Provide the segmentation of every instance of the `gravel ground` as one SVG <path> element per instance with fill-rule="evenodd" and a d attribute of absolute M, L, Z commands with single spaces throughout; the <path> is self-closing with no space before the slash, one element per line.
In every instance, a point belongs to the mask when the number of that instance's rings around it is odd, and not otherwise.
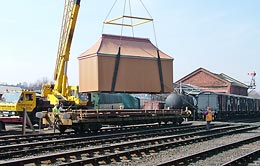
<path fill-rule="evenodd" d="M 114 166 L 149 166 L 153 166 L 160 163 L 176 158 L 182 157 L 205 150 L 219 146 L 231 143 L 258 135 L 260 135 L 260 129 L 256 129 L 258 130 L 253 130 L 245 133 L 226 136 L 219 138 L 202 142 L 197 143 L 190 145 L 178 147 L 171 149 L 170 149 L 149 155 L 144 156 L 141 158 L 134 159 L 130 161 L 128 161 L 117 163 L 112 163 L 109 165 Z M 236 158 L 247 153 L 257 149 L 260 147 L 260 141 L 249 144 L 241 146 L 238 148 L 229 150 L 215 155 L 211 157 L 209 157 L 204 160 L 200 160 L 195 163 L 190 164 L 190 165 L 195 166 L 206 166 L 204 165 L 211 166 L 217 166 Z"/>

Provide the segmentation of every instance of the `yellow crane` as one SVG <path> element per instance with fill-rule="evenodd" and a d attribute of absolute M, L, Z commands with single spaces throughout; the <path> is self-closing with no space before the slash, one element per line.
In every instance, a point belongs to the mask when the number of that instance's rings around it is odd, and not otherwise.
<path fill-rule="evenodd" d="M 23 111 L 24 109 L 28 112 L 32 112 L 36 106 L 36 93 L 34 92 L 22 90 L 20 91 L 8 91 L 3 94 L 0 100 L 0 110 L 3 111 Z"/>
<path fill-rule="evenodd" d="M 61 30 L 57 55 L 56 64 L 54 72 L 54 85 L 48 84 L 44 84 L 40 96 L 35 92 L 22 90 L 18 91 L 6 91 L 0 99 L 0 111 L 14 111 L 22 117 L 28 114 L 33 124 L 37 123 L 38 119 L 35 115 L 37 112 L 46 111 L 53 105 L 57 103 L 63 103 L 63 105 L 72 108 L 85 108 L 87 104 L 87 98 L 85 94 L 79 92 L 79 86 L 68 86 L 67 81 L 68 81 L 67 74 L 67 69 L 69 58 L 71 45 L 75 28 L 80 5 L 80 0 L 65 0 L 65 3 L 63 17 Z M 24 111 L 24 115 L 22 114 Z"/>
<path fill-rule="evenodd" d="M 71 45 L 78 15 L 79 10 L 80 6 L 80 0 L 65 0 L 65 3 L 62 23 L 60 36 L 58 49 L 55 69 L 54 72 L 54 81 L 55 81 L 54 85 L 48 84 L 43 85 L 41 93 L 42 97 L 47 97 L 51 104 L 62 103 L 66 106 L 75 106 L 82 107 L 86 106 L 87 102 L 87 98 L 85 94 L 79 92 L 79 86 L 68 86 L 68 82 L 67 71 Z"/>
<path fill-rule="evenodd" d="M 1 96 L 0 101 L 0 109 L 1 113 L 0 118 L 0 131 L 5 129 L 5 123 L 17 123 L 21 122 L 21 119 L 23 122 L 23 134 L 25 134 L 25 128 L 26 120 L 33 130 L 34 130 L 30 119 L 27 113 L 31 113 L 35 110 L 36 106 L 36 92 L 29 91 L 23 90 L 19 90 L 21 91 L 7 91 Z M 21 116 L 11 116 L 5 117 L 3 113 L 4 111 L 10 112 L 8 111 L 16 112 L 16 114 Z M 23 121 L 20 117 L 22 117 L 23 115 Z"/>

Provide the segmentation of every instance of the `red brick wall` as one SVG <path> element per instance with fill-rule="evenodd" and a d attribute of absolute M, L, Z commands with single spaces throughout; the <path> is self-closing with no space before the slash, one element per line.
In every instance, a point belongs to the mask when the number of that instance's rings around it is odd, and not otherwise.
<path fill-rule="evenodd" d="M 242 87 L 234 86 L 231 85 L 231 83 L 224 81 L 226 80 L 219 79 L 216 77 L 215 77 L 213 73 L 211 74 L 202 70 L 203 71 L 199 71 L 192 75 L 188 75 L 190 76 L 181 80 L 183 81 L 181 83 L 187 84 L 194 85 L 201 88 L 201 90 L 206 91 L 216 92 L 223 93 L 232 94 L 243 95 L 247 96 L 247 89 Z M 179 83 L 181 82 L 176 82 Z"/>
<path fill-rule="evenodd" d="M 182 83 L 194 85 L 202 88 L 208 90 L 212 91 L 213 90 L 217 90 L 219 92 L 227 92 L 227 90 L 228 84 L 227 84 L 223 81 L 222 81 L 207 73 L 200 71 L 202 72 L 200 72 L 185 80 Z"/>

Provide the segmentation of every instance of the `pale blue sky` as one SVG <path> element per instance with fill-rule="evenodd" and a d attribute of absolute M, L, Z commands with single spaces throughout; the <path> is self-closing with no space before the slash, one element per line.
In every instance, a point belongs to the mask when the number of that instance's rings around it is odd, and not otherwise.
<path fill-rule="evenodd" d="M 142 0 L 154 19 L 157 41 L 158 45 L 160 49 L 174 58 L 174 82 L 200 67 L 202 67 L 214 73 L 224 73 L 244 83 L 249 83 L 250 78 L 246 73 L 253 71 L 260 72 L 260 31 L 260 0 Z M 64 0 L 13 0 L 1 2 L 0 18 L 1 22 L 0 31 L 0 54 L 1 62 L 0 69 L 1 73 L 0 82 L 15 84 L 19 82 L 26 82 L 31 83 L 46 76 L 52 80 L 54 70 L 64 3 Z M 103 22 L 115 0 L 82 0 L 78 19 L 71 50 L 68 73 L 70 84 L 78 84 L 78 62 L 77 57 L 83 52 L 89 48 L 101 37 Z M 135 36 L 150 38 L 155 45 L 152 23 L 148 24 L 135 29 Z M 138 0 L 131 0 L 133 15 L 142 16 L 148 16 Z M 119 1 L 112 12 L 110 17 L 118 16 L 122 15 L 123 5 L 122 0 L 117 0 Z M 108 33 L 120 35 L 120 29 L 117 27 L 105 26 L 104 33 Z M 257 74 L 256 78 L 257 90 L 260 91 L 260 78 Z M 125 29 L 125 35 L 130 35 Z"/>

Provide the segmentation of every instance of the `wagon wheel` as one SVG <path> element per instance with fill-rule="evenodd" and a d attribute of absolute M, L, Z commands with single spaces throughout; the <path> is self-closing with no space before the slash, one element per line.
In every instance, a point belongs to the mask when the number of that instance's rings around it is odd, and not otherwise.
<path fill-rule="evenodd" d="M 158 126 L 161 126 L 161 121 L 159 121 L 158 124 Z"/>
<path fill-rule="evenodd" d="M 98 132 L 102 127 L 102 124 L 98 123 L 93 124 L 89 125 L 89 127 L 90 131 L 94 132 Z"/>
<path fill-rule="evenodd" d="M 60 133 L 64 133 L 67 128 L 66 126 L 60 125 L 58 131 L 59 129 Z"/>
<path fill-rule="evenodd" d="M 82 125 L 84 124 L 76 124 L 72 126 L 72 129 L 76 132 L 74 133 L 81 134 L 82 134 L 88 130 L 87 128 Z"/>
<path fill-rule="evenodd" d="M 59 130 L 61 132 L 59 133 L 64 133 L 67 128 L 68 127 L 64 126 L 60 119 L 57 117 L 55 117 L 54 125 L 55 129 Z"/>
<path fill-rule="evenodd" d="M 162 122 L 164 122 L 164 125 L 167 125 L 168 121 L 166 120 Z"/>

